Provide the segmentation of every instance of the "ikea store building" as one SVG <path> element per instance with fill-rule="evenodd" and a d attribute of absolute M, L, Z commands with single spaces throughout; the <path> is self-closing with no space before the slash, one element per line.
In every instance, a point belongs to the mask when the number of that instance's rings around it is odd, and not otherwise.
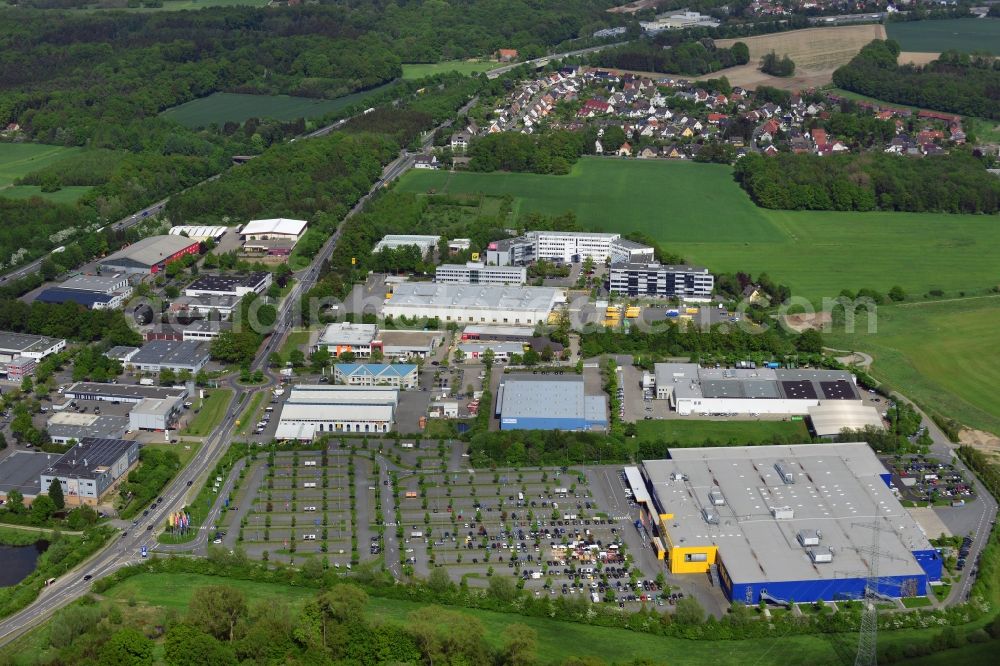
<path fill-rule="evenodd" d="M 929 582 L 941 579 L 942 557 L 890 489 L 890 475 L 866 442 L 854 443 L 670 449 L 670 459 L 646 461 L 639 467 L 626 468 L 626 478 L 642 511 L 642 524 L 659 555 L 673 573 L 709 573 L 730 600 L 754 604 L 763 600 L 781 603 L 862 598 L 872 568 L 874 543 L 878 540 L 877 591 L 886 597 L 925 596 Z"/>

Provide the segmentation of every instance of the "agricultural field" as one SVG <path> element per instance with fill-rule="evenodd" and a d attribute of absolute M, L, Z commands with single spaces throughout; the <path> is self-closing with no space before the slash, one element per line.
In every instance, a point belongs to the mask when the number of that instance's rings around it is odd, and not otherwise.
<path fill-rule="evenodd" d="M 877 310 L 876 332 L 870 333 L 867 318 L 859 317 L 853 334 L 835 330 L 826 341 L 831 347 L 864 351 L 873 356 L 872 372 L 879 379 L 905 392 L 907 396 L 929 409 L 950 417 L 970 427 L 1000 435 L 1000 402 L 995 398 L 1000 392 L 1000 339 L 996 334 L 1000 321 L 1000 295 L 916 302 L 882 307 Z"/>
<path fill-rule="evenodd" d="M 724 74 L 732 84 L 753 88 L 764 84 L 786 89 L 798 89 L 826 85 L 831 81 L 833 71 L 838 67 L 845 64 L 867 44 L 875 39 L 885 39 L 885 30 L 881 24 L 860 25 L 812 28 L 744 38 L 715 40 L 718 46 L 727 48 L 737 41 L 745 42 L 750 50 L 750 62 L 746 65 L 727 69 L 714 73 L 713 78 Z M 758 64 L 761 58 L 772 50 L 780 56 L 788 54 L 796 64 L 795 76 L 784 78 L 771 76 L 759 71 Z"/>
<path fill-rule="evenodd" d="M 66 147 L 32 143 L 0 143 L 0 192 L 5 196 L 9 196 L 6 190 L 12 187 L 16 180 L 28 174 L 46 167 L 82 150 L 75 147 Z"/>
<path fill-rule="evenodd" d="M 814 301 L 837 296 L 842 289 L 874 288 L 885 292 L 897 283 L 909 293 L 919 295 L 935 288 L 951 293 L 986 289 L 1000 282 L 1000 225 L 991 217 L 882 212 L 865 213 L 766 210 L 757 207 L 733 180 L 728 166 L 679 162 L 588 158 L 579 161 L 569 176 L 503 173 L 481 174 L 466 172 L 410 171 L 397 186 L 411 192 L 510 194 L 515 196 L 513 218 L 529 212 L 560 214 L 573 209 L 582 227 L 602 231 L 641 231 L 659 240 L 664 248 L 684 255 L 689 261 L 706 266 L 716 272 L 749 271 L 753 273 L 767 272 L 774 280 L 789 285 L 795 294 Z"/>
<path fill-rule="evenodd" d="M 927 52 L 938 53 L 949 50 L 956 50 L 964 52 L 985 51 L 1000 56 L 1000 19 L 983 19 L 965 18 L 963 19 L 933 20 L 905 22 L 889 22 L 885 28 L 888 37 L 899 42 L 903 51 L 910 52 Z"/>
<path fill-rule="evenodd" d="M 436 63 L 403 64 L 403 79 L 418 79 L 433 75 L 455 71 L 468 75 L 472 75 L 490 71 L 495 68 L 500 67 L 503 63 L 492 61 L 478 61 L 455 60 Z"/>
<path fill-rule="evenodd" d="M 335 99 L 319 99 L 281 95 L 260 95 L 225 93 L 216 93 L 163 111 L 161 115 L 190 128 L 204 127 L 214 123 L 220 125 L 228 121 L 242 122 L 252 117 L 290 121 L 301 117 L 308 119 L 323 116 L 346 108 L 382 91 L 393 83 Z"/>
<path fill-rule="evenodd" d="M 721 444 L 748 444 L 771 443 L 775 436 L 794 439 L 801 442 L 808 441 L 810 436 L 804 421 L 765 420 L 757 421 L 738 420 L 726 421 L 675 419 L 643 421 L 636 422 L 638 441 L 676 441 L 683 445 L 701 446 L 708 441 Z"/>

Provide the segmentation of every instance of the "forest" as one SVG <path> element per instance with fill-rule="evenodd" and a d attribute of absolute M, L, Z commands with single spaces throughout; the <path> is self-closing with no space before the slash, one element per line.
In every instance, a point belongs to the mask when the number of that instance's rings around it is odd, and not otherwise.
<path fill-rule="evenodd" d="M 874 40 L 847 64 L 837 69 L 833 75 L 833 81 L 838 87 L 886 101 L 940 111 L 1000 120 L 1000 60 L 991 57 L 966 54 L 951 51 L 943 53 L 938 59 L 922 67 L 908 64 L 898 65 L 897 60 L 900 50 L 899 44 L 892 40 Z"/>
<path fill-rule="evenodd" d="M 653 41 L 637 41 L 612 49 L 601 51 L 592 57 L 593 64 L 598 66 L 640 71 L 693 75 L 701 75 L 749 62 L 749 49 L 745 43 L 737 42 L 730 48 L 718 48 L 711 39 L 705 38 L 697 41 L 687 41 L 672 45 L 669 49 Z"/>
<path fill-rule="evenodd" d="M 754 154 L 738 160 L 735 167 L 735 178 L 758 205 L 765 208 L 797 210 L 890 211 L 996 214 L 1000 208 L 1000 180 L 990 174 L 977 158 L 958 150 L 946 155 L 923 158 L 913 158 L 891 155 L 880 152 L 821 157 L 808 154 L 780 153 L 772 159 Z"/>

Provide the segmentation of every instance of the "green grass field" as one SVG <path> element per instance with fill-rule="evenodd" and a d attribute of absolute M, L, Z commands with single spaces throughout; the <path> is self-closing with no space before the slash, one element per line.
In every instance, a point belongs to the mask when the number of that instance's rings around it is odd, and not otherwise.
<path fill-rule="evenodd" d="M 38 196 L 57 203 L 73 203 L 91 188 L 85 187 L 67 187 L 52 193 L 42 193 L 38 186 L 14 186 L 14 181 L 28 174 L 43 168 L 81 151 L 81 148 L 29 143 L 0 143 L 0 196 L 11 198 L 22 199 Z"/>
<path fill-rule="evenodd" d="M 380 87 L 334 99 L 318 99 L 280 95 L 258 95 L 227 93 L 216 93 L 163 111 L 161 115 L 190 128 L 204 127 L 214 123 L 220 125 L 227 121 L 242 122 L 251 117 L 266 118 L 288 121 L 300 118 L 313 118 L 339 111 L 382 91 L 394 84 L 390 83 Z"/>
<path fill-rule="evenodd" d="M 30 143 L 0 143 L 0 189 L 12 185 L 14 181 L 30 173 L 52 164 L 82 150 L 79 148 Z"/>
<path fill-rule="evenodd" d="M 936 288 L 949 292 L 987 288 L 998 283 L 1000 259 L 1000 225 L 995 217 L 881 212 L 867 213 L 791 211 L 768 210 L 756 207 L 732 179 L 729 166 L 676 162 L 588 158 L 579 161 L 569 176 L 548 176 L 531 174 L 410 171 L 397 187 L 414 192 L 514 194 L 515 216 L 532 211 L 556 215 L 573 209 L 582 227 L 605 231 L 642 231 L 659 240 L 666 249 L 683 254 L 689 261 L 708 266 L 714 272 L 750 271 L 755 274 L 766 271 L 774 280 L 790 285 L 795 294 L 817 301 L 826 296 L 835 297 L 843 289 L 875 288 L 884 292 L 896 284 L 917 295 Z"/>
<path fill-rule="evenodd" d="M 177 452 L 182 470 L 188 463 L 195 456 L 201 447 L 201 442 L 181 442 L 177 444 L 162 443 L 158 444 L 144 444 L 143 449 L 153 449 L 169 451 Z"/>
<path fill-rule="evenodd" d="M 463 74 L 471 75 L 492 70 L 502 65 L 502 63 L 483 61 L 474 61 L 455 60 L 437 63 L 403 64 L 403 79 L 418 79 L 437 74 L 457 71 Z"/>
<path fill-rule="evenodd" d="M 291 331 L 286 337 L 280 349 L 279 353 L 283 360 L 287 360 L 290 352 L 295 349 L 305 352 L 305 346 L 309 344 L 310 331 Z"/>
<path fill-rule="evenodd" d="M 725 421 L 671 419 L 665 420 L 638 421 L 637 425 L 639 441 L 659 440 L 664 441 L 676 441 L 686 445 L 701 446 L 708 440 L 722 444 L 748 444 L 771 443 L 774 436 L 790 438 L 800 442 L 809 440 L 809 433 L 803 421 L 764 420 L 760 421 Z"/>
<path fill-rule="evenodd" d="M 853 658 L 857 642 L 855 634 L 803 636 L 777 636 L 767 639 L 705 641 L 658 637 L 628 630 L 597 627 L 544 618 L 531 618 L 502 613 L 448 607 L 466 616 L 478 620 L 484 627 L 487 640 L 494 646 L 501 645 L 504 628 L 515 622 L 527 624 L 537 632 L 537 656 L 541 661 L 559 662 L 571 655 L 599 657 L 609 663 L 621 663 L 635 658 L 648 657 L 673 664 L 701 666 L 710 663 L 720 666 L 753 664 L 759 666 L 788 663 L 789 655 L 795 655 L 791 663 L 816 665 L 849 663 Z M 194 589 L 207 585 L 227 585 L 241 589 L 251 604 L 286 603 L 294 613 L 317 592 L 312 590 L 276 584 L 260 583 L 192 574 L 140 574 L 121 583 L 104 594 L 110 602 L 126 605 L 133 599 L 142 606 L 157 606 L 184 614 Z M 375 597 L 370 597 L 366 611 L 370 619 L 405 623 L 409 614 L 422 607 L 422 603 Z M 912 631 L 884 631 L 879 634 L 880 643 L 902 645 L 923 634 Z M 41 645 L 47 625 L 21 640 L 24 646 Z M 935 659 L 922 662 L 928 665 L 950 663 Z M 976 653 L 971 647 L 954 654 Z"/>
<path fill-rule="evenodd" d="M 224 416 L 226 407 L 233 395 L 233 391 L 229 389 L 215 389 L 206 391 L 206 397 L 200 406 L 200 410 L 181 434 L 195 436 L 206 436 L 216 427 Z M 198 400 L 192 408 L 198 408 Z"/>
<path fill-rule="evenodd" d="M 953 49 L 963 52 L 985 51 L 1000 56 L 1000 19 L 966 19 L 930 20 L 906 22 L 890 22 L 885 25 L 888 37 L 899 42 L 903 51 L 928 52 L 941 52 Z"/>
<path fill-rule="evenodd" d="M 254 414 L 260 406 L 262 401 L 265 396 L 265 392 L 257 392 L 253 397 L 246 408 L 242 413 L 239 420 L 238 432 L 245 435 L 249 432 L 251 427 L 254 423 Z"/>
<path fill-rule="evenodd" d="M 876 376 L 926 407 L 970 426 L 1000 434 L 1000 404 L 995 397 L 1000 394 L 1000 338 L 996 333 L 1000 324 L 1000 296 L 981 297 L 881 307 L 877 312 L 877 333 L 868 334 L 867 319 L 859 318 L 855 333 L 835 332 L 828 336 L 828 344 L 834 348 L 865 350 L 874 357 L 873 371 Z"/>

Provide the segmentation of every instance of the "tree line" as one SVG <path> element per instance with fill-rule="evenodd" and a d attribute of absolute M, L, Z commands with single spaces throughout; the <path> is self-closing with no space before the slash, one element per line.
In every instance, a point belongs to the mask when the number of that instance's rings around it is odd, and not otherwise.
<path fill-rule="evenodd" d="M 685 41 L 667 47 L 655 42 L 646 40 L 632 42 L 616 48 L 603 50 L 593 55 L 590 59 L 595 66 L 642 71 L 690 75 L 702 75 L 730 67 L 749 63 L 749 49 L 745 43 L 737 42 L 730 48 L 718 48 L 712 39 L 704 38 L 700 40 Z"/>
<path fill-rule="evenodd" d="M 474 171 L 510 171 L 560 175 L 567 174 L 580 156 L 593 154 L 595 149 L 596 130 L 591 128 L 578 132 L 559 130 L 544 131 L 531 134 L 523 134 L 515 132 L 503 132 L 485 135 L 474 140 L 469 147 L 468 154 L 470 158 L 469 168 Z"/>
<path fill-rule="evenodd" d="M 815 155 L 782 153 L 773 158 L 750 154 L 736 162 L 735 178 L 759 206 L 773 209 L 865 211 L 879 210 L 921 212 L 976 213 L 994 214 L 1000 209 L 1000 180 L 990 174 L 978 159 L 960 150 L 953 150 L 950 154 L 924 158 L 910 158 L 877 152 L 819 157 Z"/>
<path fill-rule="evenodd" d="M 833 81 L 839 87 L 889 102 L 960 114 L 1000 120 L 1000 61 L 992 56 L 961 53 L 953 50 L 942 53 L 938 59 L 924 66 L 897 63 L 900 47 L 894 40 L 874 40 L 860 51 L 851 61 L 834 72 Z"/>

